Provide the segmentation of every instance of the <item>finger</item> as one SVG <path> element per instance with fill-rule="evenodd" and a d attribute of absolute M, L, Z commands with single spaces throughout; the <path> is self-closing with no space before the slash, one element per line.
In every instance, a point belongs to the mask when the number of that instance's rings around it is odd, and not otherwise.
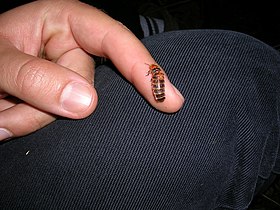
<path fill-rule="evenodd" d="M 153 106 L 162 111 L 167 112 L 176 112 L 182 105 L 184 101 L 183 97 L 175 87 L 170 82 L 166 74 L 166 100 L 162 103 L 158 103 L 154 98 L 151 89 L 151 77 L 146 76 L 148 68 L 145 63 L 152 64 L 156 62 L 140 41 L 125 27 L 118 22 L 112 19 L 99 10 L 84 5 L 84 6 L 75 8 L 72 12 L 73 15 L 69 18 L 71 29 L 76 41 L 86 50 L 91 53 L 104 56 L 109 57 L 120 71 L 139 91 Z"/>
<path fill-rule="evenodd" d="M 93 83 L 94 81 L 94 61 L 91 56 L 89 56 L 86 52 L 79 48 L 75 48 L 75 49 L 69 51 L 64 54 L 60 57 L 59 58 L 56 63 L 68 68 L 84 77 L 89 83 Z"/>
<path fill-rule="evenodd" d="M 24 103 L 20 103 L 5 110 L 0 112 L 0 141 L 9 138 L 26 135 L 43 127 L 55 120 L 55 116 L 39 110 Z"/>
<path fill-rule="evenodd" d="M 95 90 L 89 82 L 85 78 L 69 69 L 46 60 L 37 58 L 23 53 L 18 50 L 10 44 L 2 42 L 0 52 L 0 69 L 1 73 L 0 82 L 0 92 L 5 92 L 16 97 L 41 110 L 54 114 L 72 118 L 82 118 L 88 116 L 95 109 L 97 102 L 97 95 Z M 75 68 L 86 67 L 81 63 L 76 64 Z M 66 65 L 66 59 L 61 58 L 60 62 Z M 70 61 L 68 64 L 73 67 Z M 71 53 L 68 54 L 71 58 Z M 77 56 L 80 53 L 76 53 Z"/>
<path fill-rule="evenodd" d="M 7 98 L 5 98 L 0 100 L 0 112 L 10 108 L 16 105 L 17 103 L 18 105 L 19 100 L 15 98 L 11 97 Z"/>
<path fill-rule="evenodd" d="M 4 98 L 8 96 L 6 93 L 0 93 L 0 99 Z"/>

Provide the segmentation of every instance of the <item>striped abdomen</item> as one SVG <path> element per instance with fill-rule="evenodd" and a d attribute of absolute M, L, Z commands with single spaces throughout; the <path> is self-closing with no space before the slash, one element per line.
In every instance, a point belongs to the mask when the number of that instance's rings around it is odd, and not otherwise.
<path fill-rule="evenodd" d="M 154 64 L 150 64 L 152 65 L 149 65 L 149 69 L 148 74 L 152 74 L 151 82 L 152 90 L 155 100 L 159 102 L 163 102 L 165 99 L 165 85 L 164 74 L 160 67 Z"/>

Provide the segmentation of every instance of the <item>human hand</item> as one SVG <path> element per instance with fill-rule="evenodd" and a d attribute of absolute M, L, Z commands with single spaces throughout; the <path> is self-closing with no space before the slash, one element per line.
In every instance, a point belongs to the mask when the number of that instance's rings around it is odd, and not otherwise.
<path fill-rule="evenodd" d="M 94 76 L 94 63 L 89 54 L 105 57 L 109 58 L 128 81 L 132 83 L 151 105 L 161 111 L 170 113 L 178 111 L 182 105 L 184 100 L 180 93 L 173 86 L 166 76 L 166 99 L 161 104 L 155 101 L 151 91 L 150 77 L 146 77 L 147 69 L 146 63 L 156 63 L 144 46 L 127 28 L 117 21 L 95 8 L 74 0 L 44 0 L 31 3 L 9 11 L 0 15 L 0 140 L 28 134 L 39 129 L 55 120 L 57 115 L 75 119 L 79 119 L 89 116 L 97 106 L 97 94 L 92 84 Z"/>

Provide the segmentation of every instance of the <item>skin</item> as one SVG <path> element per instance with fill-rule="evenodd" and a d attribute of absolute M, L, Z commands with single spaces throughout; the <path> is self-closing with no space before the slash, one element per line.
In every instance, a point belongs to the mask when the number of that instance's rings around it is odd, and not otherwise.
<path fill-rule="evenodd" d="M 94 78 L 94 62 L 89 54 L 105 57 L 110 59 L 118 69 L 136 88 L 152 106 L 161 111 L 168 113 L 176 112 L 183 106 L 184 98 L 165 76 L 166 84 L 166 100 L 161 103 L 156 102 L 151 91 L 150 77 L 146 76 L 147 72 L 147 63 L 152 64 L 156 62 L 142 44 L 127 28 L 98 9 L 74 0 L 43 0 L 30 3 L 9 11 L 0 15 L 0 140 L 21 136 L 34 132 L 52 122 L 59 116 L 75 119 L 81 119 L 87 117 L 95 110 L 98 100 L 97 94 L 92 83 Z"/>

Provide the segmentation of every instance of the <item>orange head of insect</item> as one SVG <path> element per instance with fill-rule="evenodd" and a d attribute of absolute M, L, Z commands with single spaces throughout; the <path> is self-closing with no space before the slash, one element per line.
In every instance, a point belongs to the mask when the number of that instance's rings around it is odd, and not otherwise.
<path fill-rule="evenodd" d="M 153 70 L 159 68 L 159 66 L 155 64 L 150 64 L 149 67 L 150 70 Z"/>
<path fill-rule="evenodd" d="M 152 74 L 154 74 L 160 71 L 160 67 L 158 65 L 154 64 L 150 64 L 144 63 L 149 66 L 149 70 L 147 74 L 147 75 Z"/>

